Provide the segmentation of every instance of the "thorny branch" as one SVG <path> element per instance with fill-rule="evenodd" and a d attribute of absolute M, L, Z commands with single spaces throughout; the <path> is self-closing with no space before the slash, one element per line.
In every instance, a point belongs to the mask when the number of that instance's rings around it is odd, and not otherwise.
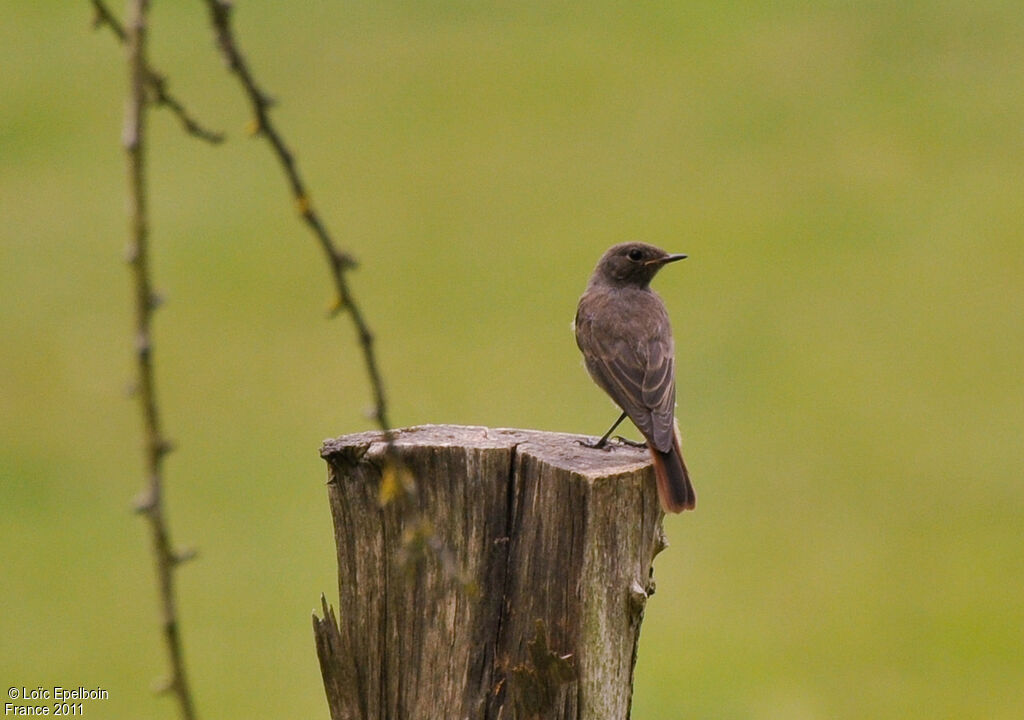
<path fill-rule="evenodd" d="M 374 347 L 374 337 L 348 285 L 346 273 L 356 265 L 355 258 L 339 249 L 313 206 L 293 154 L 269 114 L 275 102 L 258 84 L 240 50 L 231 25 L 232 4 L 227 0 L 203 0 L 207 7 L 218 45 L 229 71 L 236 76 L 250 104 L 254 118 L 251 126 L 253 134 L 261 136 L 268 141 L 286 176 L 297 210 L 318 241 L 326 257 L 337 292 L 337 297 L 331 313 L 347 312 L 355 326 L 374 400 L 373 417 L 382 431 L 387 448 L 388 465 L 383 474 L 380 490 L 381 506 L 394 503 L 406 521 L 401 562 L 407 568 L 430 555 L 441 563 L 446 575 L 461 583 L 466 583 L 463 573 L 456 567 L 450 551 L 437 536 L 432 524 L 415 507 L 415 479 L 403 465 L 394 444 L 394 434 L 388 419 L 386 399 Z"/>
<path fill-rule="evenodd" d="M 338 248 L 312 204 L 293 155 L 271 119 L 269 111 L 274 101 L 256 82 L 243 55 L 240 51 L 231 26 L 231 4 L 225 0 L 203 0 L 208 8 L 218 45 L 230 72 L 237 77 L 250 103 L 254 117 L 252 128 L 254 133 L 263 137 L 268 141 L 287 178 L 297 210 L 318 241 L 327 259 L 337 294 L 331 313 L 347 312 L 355 326 L 374 400 L 373 417 L 387 438 L 390 446 L 391 431 L 382 379 L 376 358 L 373 335 L 349 287 L 346 273 L 357 264 L 352 256 Z"/>
<path fill-rule="evenodd" d="M 148 483 L 138 500 L 135 508 L 149 520 L 160 596 L 161 622 L 170 662 L 170 674 L 164 687 L 178 699 L 182 720 L 194 720 L 196 716 L 186 675 L 175 601 L 174 569 L 191 555 L 177 552 L 172 547 L 162 501 L 163 459 L 172 447 L 162 433 L 154 380 L 151 332 L 152 316 L 157 303 L 152 287 L 149 268 L 148 219 L 145 169 L 146 125 L 148 106 L 145 86 L 151 74 L 146 62 L 146 40 L 148 0 L 130 0 L 128 26 L 122 30 L 127 50 L 129 88 L 123 140 L 127 163 L 130 244 L 128 258 L 134 282 L 135 308 L 135 347 L 138 377 L 137 391 L 142 412 L 145 437 L 145 455 Z"/>
<path fill-rule="evenodd" d="M 146 455 L 149 485 L 137 501 L 137 509 L 150 519 L 161 596 L 164 633 L 170 657 L 171 673 L 165 688 L 177 696 L 183 720 L 195 720 L 195 711 L 186 677 L 174 599 L 173 570 L 194 553 L 173 551 L 162 507 L 162 461 L 172 446 L 161 433 L 154 386 L 150 329 L 152 313 L 158 303 L 149 280 L 144 162 L 145 117 L 148 104 L 167 107 L 176 115 L 187 133 L 214 144 L 223 141 L 223 134 L 203 128 L 167 88 L 167 79 L 148 64 L 145 51 L 145 35 L 148 0 L 129 0 L 133 16 L 128 27 L 123 27 L 102 0 L 90 0 L 95 12 L 94 27 L 107 26 L 128 49 L 131 87 L 124 139 L 129 165 L 129 199 L 132 241 L 129 256 L 135 279 L 138 385 L 146 436 Z M 403 564 L 415 563 L 426 555 L 436 555 L 450 576 L 460 578 L 447 550 L 437 539 L 430 522 L 409 508 L 415 491 L 415 481 L 396 459 L 393 433 L 388 419 L 386 398 L 374 348 L 374 337 L 348 285 L 346 273 L 357 265 L 353 257 L 338 247 L 311 202 L 294 157 L 269 115 L 274 100 L 259 87 L 237 45 L 230 22 L 231 5 L 227 0 L 205 0 L 220 50 L 231 73 L 237 77 L 250 103 L 254 117 L 252 131 L 268 141 L 285 174 L 298 212 L 317 240 L 326 257 L 337 294 L 331 315 L 346 311 L 354 324 L 374 399 L 373 418 L 383 432 L 392 463 L 381 488 L 381 503 L 397 502 L 410 521 L 404 540 Z"/>
<path fill-rule="evenodd" d="M 212 144 L 220 143 L 225 139 L 223 134 L 205 128 L 191 116 L 180 100 L 170 93 L 166 77 L 155 71 L 148 63 L 143 69 L 144 84 L 151 94 L 151 101 L 156 105 L 165 107 L 172 111 L 187 133 Z M 94 11 L 93 28 L 107 26 L 123 45 L 128 42 L 128 34 L 125 29 L 102 0 L 91 0 Z"/>
<path fill-rule="evenodd" d="M 232 4 L 227 0 L 203 0 L 207 7 L 218 45 L 229 71 L 236 76 L 244 91 L 253 112 L 252 132 L 268 141 L 286 176 L 297 210 L 318 241 L 326 257 L 338 295 L 330 313 L 347 312 L 355 326 L 374 400 L 373 417 L 383 433 L 388 463 L 382 475 L 379 500 L 382 506 L 393 503 L 405 520 L 402 556 L 396 559 L 407 568 L 428 557 L 432 557 L 440 563 L 446 575 L 473 590 L 467 583 L 464 574 L 456 566 L 451 552 L 437 536 L 433 524 L 416 509 L 416 480 L 402 462 L 395 446 L 395 437 L 388 419 L 386 399 L 374 347 L 374 337 L 348 285 L 346 273 L 356 265 L 355 258 L 338 248 L 312 204 L 294 156 L 269 115 L 274 101 L 258 84 L 240 50 L 231 25 Z"/>

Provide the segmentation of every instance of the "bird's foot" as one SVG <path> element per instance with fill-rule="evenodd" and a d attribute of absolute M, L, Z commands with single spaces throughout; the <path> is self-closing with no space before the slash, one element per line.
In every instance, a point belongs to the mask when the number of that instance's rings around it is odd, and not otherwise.
<path fill-rule="evenodd" d="M 614 439 L 618 442 L 627 446 L 637 448 L 647 448 L 647 442 L 642 442 L 634 441 L 626 438 L 622 436 L 615 436 Z"/>
<path fill-rule="evenodd" d="M 611 450 L 611 448 L 606 439 L 602 439 L 594 442 L 592 442 L 581 440 L 576 441 L 582 446 L 591 449 L 598 449 L 607 452 Z"/>
<path fill-rule="evenodd" d="M 577 441 L 579 444 L 590 449 L 599 449 L 607 452 L 613 449 L 613 444 L 608 442 L 608 438 L 603 438 L 594 442 L 582 440 Z M 622 436 L 614 436 L 615 444 L 624 445 L 628 447 L 639 448 L 647 448 L 646 442 L 639 442 L 628 439 Z"/>

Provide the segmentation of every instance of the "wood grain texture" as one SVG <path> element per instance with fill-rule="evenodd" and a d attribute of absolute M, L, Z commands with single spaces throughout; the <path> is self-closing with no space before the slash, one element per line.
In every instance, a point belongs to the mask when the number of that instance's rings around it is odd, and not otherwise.
<path fill-rule="evenodd" d="M 633 667 L 646 598 L 653 592 L 652 561 L 665 544 L 653 475 L 646 450 L 614 444 L 608 452 L 581 447 L 582 436 L 537 431 L 455 426 L 422 426 L 396 431 L 393 447 L 416 480 L 412 510 L 396 502 L 381 508 L 378 489 L 388 458 L 382 433 L 362 433 L 325 441 L 321 453 L 329 465 L 329 498 L 334 524 L 339 574 L 338 622 L 324 599 L 322 617 L 313 616 L 317 650 L 333 720 L 572 718 L 609 720 L 629 717 Z M 411 517 L 430 528 L 430 554 L 408 553 Z"/>

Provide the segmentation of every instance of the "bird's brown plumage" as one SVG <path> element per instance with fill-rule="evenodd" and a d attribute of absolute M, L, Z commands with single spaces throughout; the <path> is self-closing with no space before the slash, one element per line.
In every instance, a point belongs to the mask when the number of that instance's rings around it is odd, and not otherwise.
<path fill-rule="evenodd" d="M 649 287 L 650 280 L 665 263 L 682 258 L 644 243 L 626 243 L 612 248 L 602 257 L 578 306 L 574 325 L 577 343 L 584 356 L 586 368 L 593 379 L 631 419 L 646 439 L 652 454 L 662 506 L 670 513 L 695 507 L 695 495 L 681 454 L 674 414 L 675 408 L 674 349 L 668 316 L 663 302 Z"/>

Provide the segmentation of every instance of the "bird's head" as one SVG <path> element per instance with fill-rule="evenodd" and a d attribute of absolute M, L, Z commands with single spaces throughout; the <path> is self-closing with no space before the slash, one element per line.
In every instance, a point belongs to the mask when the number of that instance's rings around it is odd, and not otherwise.
<path fill-rule="evenodd" d="M 686 254 L 672 254 L 652 245 L 639 242 L 629 242 L 613 246 L 603 255 L 594 272 L 591 282 L 615 286 L 626 286 L 647 287 L 654 276 L 664 265 L 686 258 Z"/>

